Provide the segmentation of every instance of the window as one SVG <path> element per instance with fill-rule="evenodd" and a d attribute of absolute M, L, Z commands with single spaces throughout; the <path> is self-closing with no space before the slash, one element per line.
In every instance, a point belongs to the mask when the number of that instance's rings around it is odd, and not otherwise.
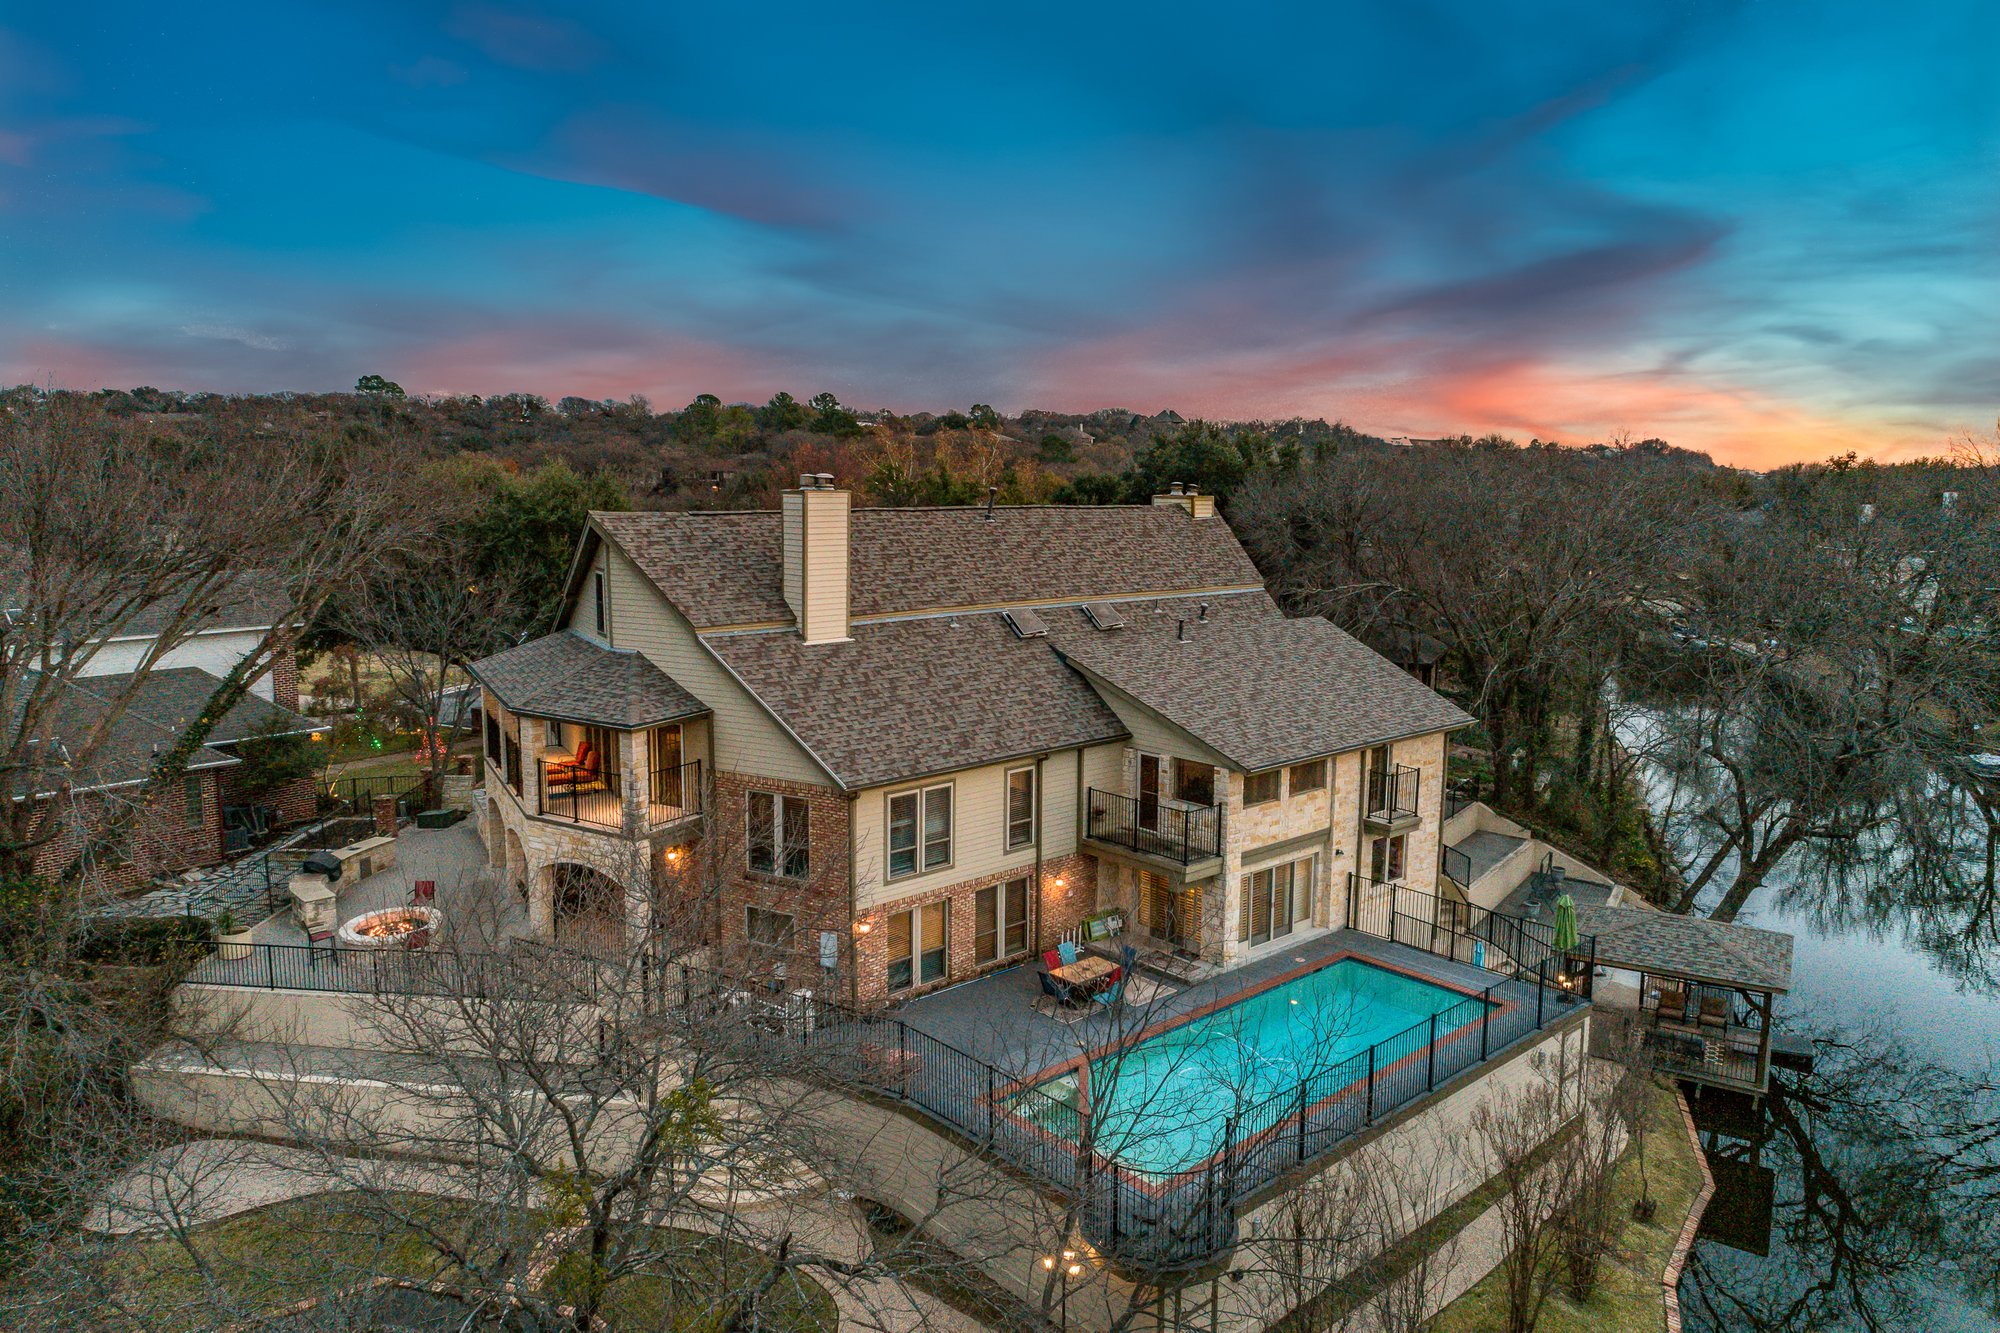
<path fill-rule="evenodd" d="M 753 790 L 748 794 L 748 862 L 750 869 L 791 878 L 805 878 L 809 872 L 809 806 L 800 798 Z"/>
<path fill-rule="evenodd" d="M 1010 850 L 1031 845 L 1035 839 L 1035 771 L 1031 766 L 1012 770 L 1007 773 L 1007 805 L 1005 847 Z"/>
<path fill-rule="evenodd" d="M 1405 874 L 1406 835 L 1373 839 L 1371 854 L 1371 878 L 1378 882 L 1399 882 Z"/>
<path fill-rule="evenodd" d="M 1027 948 L 1028 879 L 1024 877 L 980 889 L 976 894 L 974 954 L 976 963 L 988 963 L 1025 952 Z"/>
<path fill-rule="evenodd" d="M 1326 761 L 1322 759 L 1292 766 L 1288 771 L 1289 789 L 1292 795 L 1324 789 L 1327 781 Z"/>
<path fill-rule="evenodd" d="M 486 757 L 489 762 L 497 764 L 501 758 L 501 749 L 500 730 L 497 717 L 491 712 L 487 711 L 484 718 L 485 748 Z"/>
<path fill-rule="evenodd" d="M 947 905 L 941 901 L 926 906 L 891 914 L 888 921 L 889 942 L 888 946 L 887 989 L 892 992 L 944 979 L 947 969 Z"/>
<path fill-rule="evenodd" d="M 791 914 L 750 907 L 746 911 L 746 934 L 752 945 L 768 948 L 789 950 L 793 941 L 795 922 Z"/>
<path fill-rule="evenodd" d="M 894 879 L 947 865 L 952 861 L 952 789 L 949 783 L 895 794 L 888 799 L 888 877 Z"/>
<path fill-rule="evenodd" d="M 191 828 L 199 828 L 204 824 L 205 806 L 202 780 L 199 775 L 190 774 L 184 777 L 184 802 L 187 825 Z"/>
<path fill-rule="evenodd" d="M 601 571 L 593 573 L 594 622 L 596 636 L 602 638 L 607 636 L 607 609 L 605 575 Z"/>
<path fill-rule="evenodd" d="M 1310 922 L 1316 862 L 1313 857 L 1250 873 L 1242 878 L 1242 900 L 1239 913 L 1239 940 L 1258 945 L 1290 934 L 1295 927 Z"/>
<path fill-rule="evenodd" d="M 1215 770 L 1212 765 L 1176 758 L 1174 764 L 1175 793 L 1178 798 L 1199 805 L 1214 806 L 1214 780 Z"/>
<path fill-rule="evenodd" d="M 1259 773 L 1246 774 L 1244 784 L 1244 804 L 1250 805 L 1276 801 L 1281 793 L 1281 770 L 1274 769 Z"/>

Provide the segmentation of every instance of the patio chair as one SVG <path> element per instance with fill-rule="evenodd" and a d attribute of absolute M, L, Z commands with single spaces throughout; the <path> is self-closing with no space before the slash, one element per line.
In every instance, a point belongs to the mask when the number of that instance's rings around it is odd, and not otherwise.
<path fill-rule="evenodd" d="M 1060 1011 L 1068 1009 L 1072 1001 L 1072 993 L 1071 988 L 1060 982 L 1048 971 L 1042 971 L 1038 973 L 1042 995 L 1036 1002 L 1036 1006 L 1039 1010 L 1044 1000 L 1053 1000 Z"/>
<path fill-rule="evenodd" d="M 1729 1016 L 1728 997 L 1719 994 L 1705 993 L 1700 997 L 1699 1014 L 1699 1023 L 1704 1026 L 1723 1027 L 1727 1025 Z"/>
<path fill-rule="evenodd" d="M 551 761 L 546 768 L 547 780 L 551 787 L 564 787 L 573 791 L 596 783 L 600 778 L 601 762 L 598 752 L 589 740 L 585 739 L 579 743 L 572 759 Z"/>
<path fill-rule="evenodd" d="M 331 929 L 308 933 L 308 967 L 316 967 L 323 957 L 338 964 L 338 957 L 335 933 Z"/>
<path fill-rule="evenodd" d="M 1101 988 L 1094 992 L 1091 999 L 1108 1010 L 1117 1004 L 1122 997 L 1126 973 L 1124 967 L 1116 967 L 1107 977 Z"/>
<path fill-rule="evenodd" d="M 1680 986 L 1662 986 L 1659 993 L 1658 1010 L 1659 1016 L 1674 1021 L 1684 1021 L 1686 1012 L 1687 992 Z"/>
<path fill-rule="evenodd" d="M 1121 971 L 1129 973 L 1136 968 L 1138 953 L 1137 947 L 1127 942 L 1121 949 Z"/>
<path fill-rule="evenodd" d="M 1078 948 L 1074 941 L 1060 941 L 1057 950 L 1063 966 L 1068 966 L 1077 962 L 1079 957 Z"/>
<path fill-rule="evenodd" d="M 436 896 L 436 882 L 432 880 L 418 880 L 414 882 L 409 899 L 409 906 L 431 906 L 435 904 Z"/>
<path fill-rule="evenodd" d="M 1063 961 L 1058 951 L 1054 949 L 1050 949 L 1043 952 L 1042 958 L 1046 968 L 1051 972 L 1064 965 Z"/>

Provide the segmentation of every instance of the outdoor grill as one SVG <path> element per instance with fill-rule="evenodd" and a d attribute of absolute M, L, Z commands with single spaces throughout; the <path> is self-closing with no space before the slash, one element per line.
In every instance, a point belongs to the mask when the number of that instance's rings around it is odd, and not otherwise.
<path fill-rule="evenodd" d="M 329 883 L 336 882 L 341 878 L 343 863 L 340 857 L 330 851 L 321 850 L 312 852 L 304 858 L 301 868 L 304 873 L 323 875 Z"/>

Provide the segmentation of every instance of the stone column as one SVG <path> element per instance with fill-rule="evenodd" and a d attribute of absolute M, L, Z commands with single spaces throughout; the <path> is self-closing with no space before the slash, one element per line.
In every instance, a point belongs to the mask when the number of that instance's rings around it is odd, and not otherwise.
<path fill-rule="evenodd" d="M 396 836 L 398 825 L 396 806 L 397 798 L 392 795 L 377 795 L 372 802 L 372 811 L 375 836 L 392 838 Z"/>

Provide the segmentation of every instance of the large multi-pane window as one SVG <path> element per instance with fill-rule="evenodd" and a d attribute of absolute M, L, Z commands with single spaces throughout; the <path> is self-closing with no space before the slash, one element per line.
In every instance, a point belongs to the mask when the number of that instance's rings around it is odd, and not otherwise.
<path fill-rule="evenodd" d="M 1029 879 L 1022 877 L 978 890 L 975 899 L 974 957 L 977 963 L 988 963 L 1025 952 L 1027 945 Z"/>
<path fill-rule="evenodd" d="M 1312 857 L 1249 873 L 1242 877 L 1242 901 L 1240 905 L 1238 939 L 1255 945 L 1288 935 L 1298 926 L 1310 922 L 1316 863 Z"/>
<path fill-rule="evenodd" d="M 806 801 L 798 797 L 753 790 L 748 795 L 748 863 L 751 870 L 798 879 L 806 878 L 810 869 L 809 841 L 810 835 L 809 807 Z"/>
<path fill-rule="evenodd" d="M 1035 787 L 1036 771 L 1032 766 L 1009 770 L 1006 776 L 1007 788 L 1007 802 L 1005 846 L 1010 850 L 1031 845 L 1035 839 Z"/>
<path fill-rule="evenodd" d="M 1294 795 L 1325 788 L 1327 779 L 1327 760 L 1321 759 L 1291 766 L 1288 770 L 1289 794 Z"/>
<path fill-rule="evenodd" d="M 787 950 L 792 946 L 795 930 L 795 918 L 790 914 L 749 906 L 746 910 L 746 934 L 751 944 L 773 950 Z"/>
<path fill-rule="evenodd" d="M 1244 781 L 1244 804 L 1249 805 L 1277 801 L 1281 794 L 1281 770 L 1273 769 L 1262 772 L 1247 774 Z"/>
<path fill-rule="evenodd" d="M 1406 856 L 1406 836 L 1398 834 L 1390 837 L 1379 837 L 1373 840 L 1371 851 L 1371 878 L 1377 882 L 1390 882 L 1399 881 L 1404 877 Z"/>
<path fill-rule="evenodd" d="M 1175 794 L 1179 799 L 1203 806 L 1214 806 L 1215 768 L 1211 765 L 1178 757 L 1173 760 Z"/>
<path fill-rule="evenodd" d="M 205 818 L 205 804 L 201 776 L 190 774 L 184 778 L 184 810 L 187 826 L 191 828 L 201 828 Z"/>
<path fill-rule="evenodd" d="M 949 783 L 895 794 L 888 799 L 888 876 L 893 879 L 949 865 L 952 859 L 952 789 Z"/>
<path fill-rule="evenodd" d="M 894 992 L 942 980 L 947 974 L 947 903 L 939 902 L 891 914 L 888 920 L 887 990 Z"/>

